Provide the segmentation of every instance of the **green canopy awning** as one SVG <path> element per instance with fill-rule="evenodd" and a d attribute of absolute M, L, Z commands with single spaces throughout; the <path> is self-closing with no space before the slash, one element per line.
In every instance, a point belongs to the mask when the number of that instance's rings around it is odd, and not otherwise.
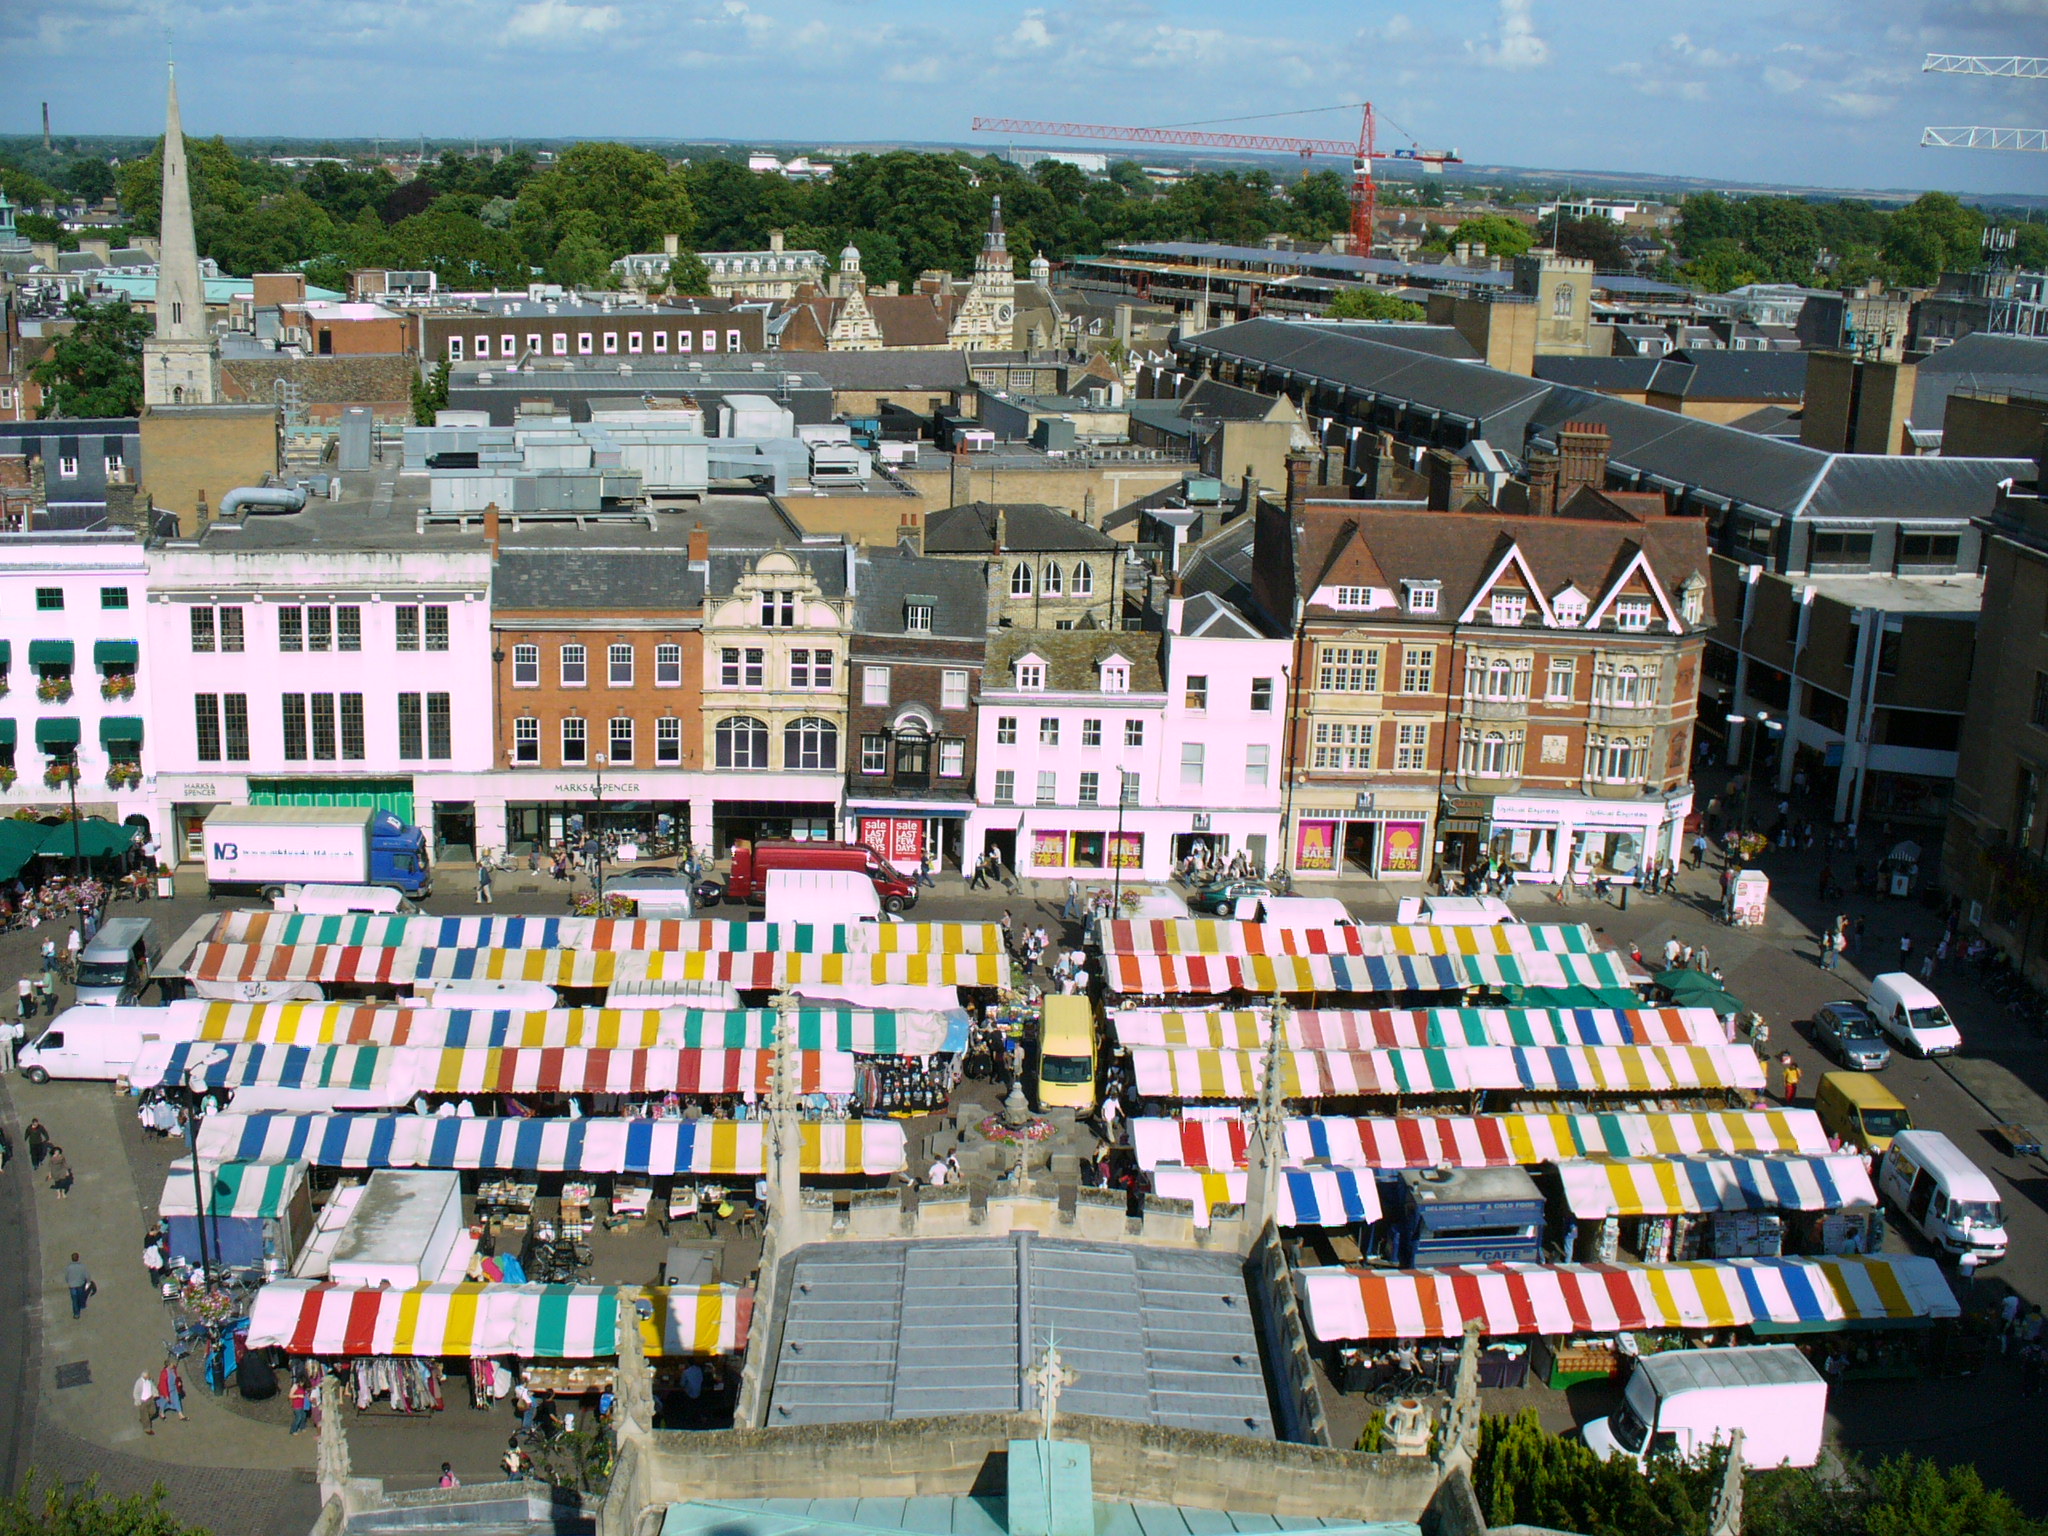
<path fill-rule="evenodd" d="M 1724 1017 L 1736 1015 L 1747 1011 L 1746 1005 L 1723 989 L 1706 973 L 1675 968 L 1655 973 L 1654 980 L 1657 987 L 1664 991 L 1676 1006 L 1712 1008 Z"/>
<path fill-rule="evenodd" d="M 37 851 L 44 828 L 37 822 L 10 819 L 0 820 L 0 879 L 13 879 Z"/>
<path fill-rule="evenodd" d="M 0 746 L 14 746 L 17 741 L 17 729 L 16 722 L 11 718 L 0 719 Z"/>
<path fill-rule="evenodd" d="M 133 666 L 139 664 L 139 642 L 127 639 L 103 639 L 93 642 L 93 661 L 97 666 L 122 665 Z"/>
<path fill-rule="evenodd" d="M 140 831 L 134 826 L 116 824 L 99 817 L 83 817 L 75 824 L 77 856 L 89 859 L 111 857 L 125 852 L 133 845 Z M 57 858 L 71 858 L 74 850 L 74 824 L 68 821 L 39 827 L 41 834 L 39 851 L 46 856 Z"/>
<path fill-rule="evenodd" d="M 74 661 L 75 648 L 72 641 L 57 639 L 38 639 L 29 641 L 28 658 L 30 666 L 60 665 L 69 667 Z"/>
<path fill-rule="evenodd" d="M 143 740 L 144 720 L 140 717 L 105 717 L 100 721 L 99 736 L 102 746 L 130 745 L 139 746 Z"/>
<path fill-rule="evenodd" d="M 0 673 L 11 668 L 12 652 L 11 641 L 6 639 L 0 639 Z"/>
<path fill-rule="evenodd" d="M 37 745 L 43 748 L 76 746 L 81 740 L 80 722 L 74 718 L 59 717 L 39 719 L 35 727 L 35 737 Z"/>

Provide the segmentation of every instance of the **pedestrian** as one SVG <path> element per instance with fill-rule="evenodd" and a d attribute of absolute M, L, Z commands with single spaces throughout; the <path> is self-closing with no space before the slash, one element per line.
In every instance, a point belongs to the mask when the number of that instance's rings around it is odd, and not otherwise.
<path fill-rule="evenodd" d="M 516 1382 L 513 1392 L 513 1405 L 520 1418 L 520 1428 L 522 1432 L 532 1432 L 538 1403 L 528 1382 L 523 1378 Z"/>
<path fill-rule="evenodd" d="M 131 1396 L 139 1418 L 146 1434 L 154 1435 L 154 1424 L 157 1414 L 157 1400 L 155 1384 L 145 1369 L 138 1376 L 133 1386 Z"/>
<path fill-rule="evenodd" d="M 1920 968 L 1920 975 L 1923 982 L 1930 982 L 1934 979 L 1936 970 L 1936 954 L 1932 951 L 1928 951 L 1923 957 Z"/>
<path fill-rule="evenodd" d="M 47 1131 L 38 1118 L 32 1118 L 24 1133 L 24 1138 L 32 1168 L 39 1168 L 47 1155 L 50 1144 L 50 1139 Z"/>
<path fill-rule="evenodd" d="M 53 1017 L 57 1009 L 57 991 L 55 983 L 49 979 L 37 983 L 44 1017 Z"/>
<path fill-rule="evenodd" d="M 1796 1101 L 1798 1089 L 1802 1076 L 1801 1069 L 1788 1051 L 1781 1055 L 1781 1068 L 1783 1083 L 1783 1099 L 1788 1106 Z"/>
<path fill-rule="evenodd" d="M 1015 958 L 1017 951 L 1013 933 L 1014 922 L 1012 912 L 1006 908 L 1001 914 L 999 921 L 1005 951 Z"/>
<path fill-rule="evenodd" d="M 83 945 L 79 928 L 74 924 L 69 930 L 66 940 L 63 961 L 63 976 L 66 982 L 75 984 Z"/>
<path fill-rule="evenodd" d="M 987 886 L 989 854 L 985 851 L 975 862 L 973 874 L 968 883 L 969 891 L 983 889 Z"/>
<path fill-rule="evenodd" d="M 1676 969 L 1681 951 L 1681 941 L 1673 934 L 1666 942 L 1663 948 L 1664 960 L 1664 968 L 1667 970 Z"/>
<path fill-rule="evenodd" d="M 1062 910 L 1063 919 L 1071 922 L 1079 917 L 1080 889 L 1077 880 L 1070 875 L 1066 883 L 1065 899 Z"/>
<path fill-rule="evenodd" d="M 444 1461 L 441 1465 L 438 1487 L 442 1489 L 453 1489 L 461 1486 L 460 1480 L 453 1471 L 450 1463 Z"/>
<path fill-rule="evenodd" d="M 53 979 L 57 968 L 57 947 L 54 937 L 46 936 L 42 941 L 40 948 L 41 965 L 43 978 L 46 983 Z"/>
<path fill-rule="evenodd" d="M 160 1238 L 152 1238 L 144 1243 L 142 1258 L 152 1291 L 157 1288 L 166 1261 Z"/>
<path fill-rule="evenodd" d="M 1708 841 L 1704 832 L 1696 832 L 1692 842 L 1691 867 L 1695 870 L 1701 869 L 1706 859 L 1708 848 Z"/>
<path fill-rule="evenodd" d="M 36 1005 L 36 996 L 35 983 L 31 977 L 25 974 L 19 978 L 17 986 L 17 1020 L 24 1025 L 35 1017 Z"/>
<path fill-rule="evenodd" d="M 1913 948 L 1913 939 L 1909 933 L 1900 935 L 1899 944 L 1899 959 L 1902 968 L 1907 968 Z"/>
<path fill-rule="evenodd" d="M 493 905 L 492 884 L 492 872 L 488 861 L 480 860 L 477 867 L 477 879 L 476 890 L 477 900 L 480 905 L 489 906 Z"/>
<path fill-rule="evenodd" d="M 292 1417 L 289 1433 L 294 1436 L 304 1429 L 311 1415 L 312 1390 L 303 1379 L 294 1378 L 290 1394 Z"/>
<path fill-rule="evenodd" d="M 0 1074 L 14 1070 L 17 1048 L 26 1033 L 24 1024 L 14 1021 L 0 1022 Z"/>
<path fill-rule="evenodd" d="M 51 1145 L 46 1160 L 50 1186 L 60 1200 L 67 1198 L 73 1183 L 73 1174 L 62 1147 Z"/>
<path fill-rule="evenodd" d="M 95 1287 L 88 1269 L 83 1263 L 79 1252 L 73 1251 L 63 1273 L 64 1282 L 69 1291 L 73 1316 L 76 1320 L 83 1314 Z M 61 1155 L 61 1151 L 53 1151 L 53 1161 Z"/>
<path fill-rule="evenodd" d="M 524 1474 L 524 1457 L 516 1436 L 508 1439 L 507 1448 L 500 1461 L 505 1471 L 507 1482 L 516 1482 L 521 1480 Z"/>
<path fill-rule="evenodd" d="M 1836 967 L 1835 963 L 1834 936 L 1832 932 L 1823 930 L 1818 939 L 1819 955 L 1819 968 L 1826 971 L 1833 971 Z"/>
<path fill-rule="evenodd" d="M 158 1394 L 161 1416 L 167 1417 L 174 1414 L 182 1421 L 187 1418 L 182 1406 L 186 1388 L 176 1361 L 167 1361 L 159 1375 L 158 1384 Z"/>
<path fill-rule="evenodd" d="M 928 855 L 920 855 L 916 882 L 920 887 L 935 889 L 936 885 L 932 864 Z"/>

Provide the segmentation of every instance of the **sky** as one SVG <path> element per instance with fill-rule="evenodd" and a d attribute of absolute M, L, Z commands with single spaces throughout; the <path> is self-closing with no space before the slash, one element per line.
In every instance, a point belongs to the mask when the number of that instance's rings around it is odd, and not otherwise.
<path fill-rule="evenodd" d="M 0 4 L 0 132 L 34 132 L 46 98 L 58 133 L 159 132 L 165 57 L 177 58 L 187 133 L 285 136 L 730 138 L 757 141 L 968 141 L 975 114 L 1149 126 L 1177 125 L 1375 100 L 1384 143 L 1455 149 L 1477 163 L 1827 186 L 2048 193 L 2048 155 L 1920 149 L 1923 125 L 2048 126 L 2048 81 L 1975 79 L 1922 73 L 1925 53 L 2048 54 L 2048 0 L 1283 0 L 1279 5 L 1229 0 L 322 0 L 7 0 Z M 1230 125 L 1230 130 L 1336 138 L 1356 134 L 1356 111 L 1324 111 Z"/>

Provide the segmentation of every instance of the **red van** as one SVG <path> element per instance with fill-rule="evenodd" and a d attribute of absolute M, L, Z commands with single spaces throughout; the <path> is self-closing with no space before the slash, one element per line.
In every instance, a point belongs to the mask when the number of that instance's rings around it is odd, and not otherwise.
<path fill-rule="evenodd" d="M 765 840 L 753 844 L 742 840 L 733 844 L 726 900 L 751 905 L 765 900 L 768 873 L 773 870 L 862 872 L 872 880 L 884 911 L 896 914 L 916 905 L 919 892 L 915 882 L 897 871 L 866 844 L 850 842 Z"/>

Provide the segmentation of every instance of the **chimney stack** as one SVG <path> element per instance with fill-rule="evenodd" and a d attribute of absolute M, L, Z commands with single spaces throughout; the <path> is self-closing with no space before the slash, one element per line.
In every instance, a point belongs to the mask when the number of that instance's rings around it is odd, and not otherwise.
<path fill-rule="evenodd" d="M 671 259 L 675 258 L 680 254 L 679 247 L 679 235 L 675 233 L 668 233 L 663 235 L 663 244 L 664 254 Z"/>
<path fill-rule="evenodd" d="M 483 531 L 494 565 L 498 562 L 500 550 L 501 524 L 501 516 L 499 506 L 494 502 L 487 505 L 483 514 Z"/>
<path fill-rule="evenodd" d="M 1007 546 L 1007 517 L 1006 510 L 998 504 L 995 511 L 993 542 L 995 552 L 1000 555 Z"/>
<path fill-rule="evenodd" d="M 699 522 L 693 526 L 688 536 L 687 547 L 687 559 L 691 564 L 708 563 L 709 549 L 709 531 Z"/>
<path fill-rule="evenodd" d="M 1527 459 L 1527 477 L 1529 488 L 1529 507 L 1532 515 L 1549 516 L 1556 512 L 1559 502 L 1558 493 L 1560 470 L 1558 455 L 1552 450 L 1540 448 L 1530 450 Z"/>
<path fill-rule="evenodd" d="M 1566 506 L 1579 489 L 1589 487 L 1597 491 L 1605 488 L 1611 441 L 1609 432 L 1596 422 L 1566 422 L 1558 431 L 1558 454 L 1557 507 Z"/>
<path fill-rule="evenodd" d="M 1317 461 L 1317 455 L 1297 451 L 1289 453 L 1286 461 L 1287 483 L 1285 506 L 1290 516 L 1297 514 L 1306 500 L 1311 473 Z"/>

